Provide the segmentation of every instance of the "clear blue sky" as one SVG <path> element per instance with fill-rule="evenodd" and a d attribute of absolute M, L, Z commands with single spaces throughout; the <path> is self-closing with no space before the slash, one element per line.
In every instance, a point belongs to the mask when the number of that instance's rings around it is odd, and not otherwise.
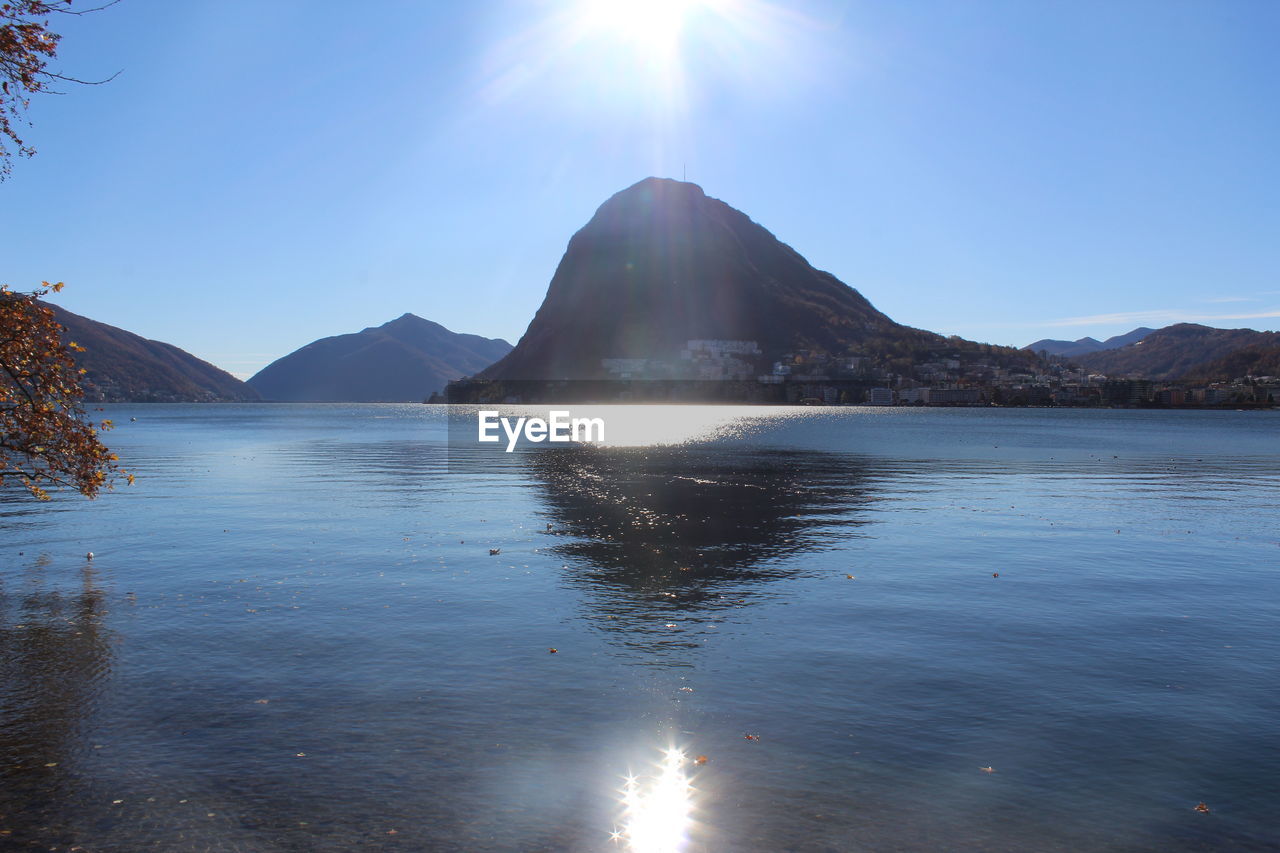
<path fill-rule="evenodd" d="M 749 215 L 902 323 L 983 341 L 1021 345 L 1042 337 L 1100 336 L 1185 320 L 1221 326 L 1280 330 L 1280 4 L 1271 0 L 1123 0 L 1052 2 L 804 2 L 637 0 L 331 3 L 320 0 L 126 0 L 102 13 L 55 21 L 65 35 L 56 68 L 82 78 L 120 77 L 33 101 L 26 136 L 40 150 L 0 185 L 0 280 L 18 288 L 64 279 L 60 303 L 78 313 L 183 347 L 241 376 L 318 337 L 358 330 L 410 311 L 464 332 L 518 339 L 537 308 L 568 239 L 609 195 L 648 175 L 688 178 Z"/>

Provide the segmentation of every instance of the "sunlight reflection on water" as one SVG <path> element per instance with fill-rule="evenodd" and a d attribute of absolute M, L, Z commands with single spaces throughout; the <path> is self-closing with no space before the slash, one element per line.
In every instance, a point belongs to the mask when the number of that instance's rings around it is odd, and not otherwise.
<path fill-rule="evenodd" d="M 745 423 L 737 407 L 683 406 L 675 410 L 668 406 L 628 406 L 624 407 L 601 407 L 597 415 L 604 418 L 607 425 L 605 445 L 615 447 L 669 446 L 731 438 L 743 434 Z"/>
<path fill-rule="evenodd" d="M 599 407 L 664 442 L 713 435 L 667 446 L 499 448 L 469 477 L 440 406 L 153 405 L 107 409 L 120 427 L 111 440 L 139 481 L 97 501 L 0 502 L 0 849 L 209 850 L 781 851 L 896 850 L 1276 851 L 1277 652 L 1278 413 L 698 407 Z"/>
<path fill-rule="evenodd" d="M 496 412 L 499 417 L 509 419 L 513 429 L 518 418 L 538 418 L 549 421 L 553 411 L 566 413 L 571 419 L 598 419 L 604 423 L 603 440 L 593 438 L 586 442 L 607 447 L 664 447 L 737 440 L 772 430 L 782 429 L 789 423 L 820 415 L 817 410 L 799 407 L 758 407 L 727 405 L 654 404 L 638 405 L 555 404 L 551 405 L 451 405 L 448 412 L 451 447 L 458 449 L 478 446 L 477 439 L 478 417 L 481 411 Z M 493 443 L 498 451 L 507 447 L 507 438 Z M 521 438 L 517 445 L 522 448 L 531 446 L 527 439 Z M 491 435 L 502 437 L 495 421 Z M 552 442 L 537 442 L 534 446 L 547 446 Z M 880 412 L 869 410 L 873 416 Z"/>
<path fill-rule="evenodd" d="M 685 847 L 692 818 L 694 790 L 684 769 L 688 759 L 683 751 L 671 746 L 664 753 L 653 776 L 645 779 L 629 774 L 625 779 L 621 795 L 623 811 L 622 829 L 612 833 L 612 840 L 626 843 L 626 850 L 636 853 L 675 853 Z"/>

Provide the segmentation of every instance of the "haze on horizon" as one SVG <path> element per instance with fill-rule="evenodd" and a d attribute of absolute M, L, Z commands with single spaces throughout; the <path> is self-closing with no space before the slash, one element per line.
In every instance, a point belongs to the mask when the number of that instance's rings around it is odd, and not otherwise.
<path fill-rule="evenodd" d="M 1280 330 L 1280 213 L 1270 196 L 1280 183 L 1280 108 L 1273 94 L 1280 63 L 1271 46 L 1280 7 L 1263 0 L 1213 4 L 1136 2 L 917 4 L 743 0 L 587 0 L 469 4 L 252 2 L 125 1 L 98 13 L 55 21 L 64 36 L 56 69 L 82 79 L 119 78 L 32 102 L 25 136 L 40 151 L 1 185 L 0 242 L 5 283 L 25 289 L 45 279 L 68 283 L 58 303 L 80 314 L 177 345 L 242 377 L 318 337 L 356 331 L 411 312 L 458 331 L 517 341 L 537 308 L 569 238 L 610 195 L 649 175 L 688 179 L 745 213 L 902 324 L 1017 347 L 1040 338 L 1099 337 L 1181 321 Z"/>

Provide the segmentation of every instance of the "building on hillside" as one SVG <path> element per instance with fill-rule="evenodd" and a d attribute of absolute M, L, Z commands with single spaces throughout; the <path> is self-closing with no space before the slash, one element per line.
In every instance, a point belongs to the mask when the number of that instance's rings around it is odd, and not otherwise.
<path fill-rule="evenodd" d="M 981 389 L 968 387 L 953 387 L 949 388 L 928 388 L 926 402 L 932 405 L 978 405 L 981 401 Z"/>
<path fill-rule="evenodd" d="M 644 378 L 648 376 L 650 365 L 650 360 L 645 358 L 603 358 L 600 365 L 612 378 L 623 379 Z"/>
<path fill-rule="evenodd" d="M 1106 380 L 1102 386 L 1102 401 L 1105 405 L 1116 406 L 1136 406 L 1150 403 L 1154 398 L 1154 386 L 1150 380 L 1128 379 Z"/>
<path fill-rule="evenodd" d="M 867 399 L 867 404 L 874 406 L 889 406 L 894 405 L 895 399 L 895 393 L 892 388 L 877 387 L 869 389 Z"/>
<path fill-rule="evenodd" d="M 916 388 L 910 388 L 900 389 L 897 394 L 899 403 L 909 405 L 921 405 L 929 402 L 929 388 L 914 387 Z"/>
<path fill-rule="evenodd" d="M 681 354 L 681 358 L 695 358 L 704 357 L 717 358 L 758 356 L 762 353 L 756 341 L 736 340 L 689 340 Z"/>
<path fill-rule="evenodd" d="M 712 380 L 747 380 L 757 374 L 755 362 L 762 353 L 756 341 L 733 340 L 689 340 L 679 356 L 685 364 L 685 372 L 694 378 Z"/>

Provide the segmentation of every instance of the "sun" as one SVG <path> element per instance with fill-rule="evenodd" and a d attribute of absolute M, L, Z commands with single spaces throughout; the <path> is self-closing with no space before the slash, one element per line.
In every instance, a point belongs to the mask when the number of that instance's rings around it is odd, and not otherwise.
<path fill-rule="evenodd" d="M 659 160 L 679 148 L 673 164 L 683 163 L 690 148 L 697 106 L 728 92 L 753 100 L 768 97 L 793 98 L 798 84 L 827 79 L 823 51 L 817 50 L 818 25 L 778 0 L 504 0 L 511 13 L 497 17 L 502 23 L 485 58 L 475 100 L 478 109 L 528 109 L 530 117 L 540 121 L 576 120 L 593 133 L 609 134 L 618 146 L 647 145 Z"/>
<path fill-rule="evenodd" d="M 631 43 L 636 47 L 656 53 L 670 52 L 675 49 L 689 21 L 700 8 L 710 5 L 709 0 L 582 0 L 582 23 L 587 31 L 608 36 Z"/>

